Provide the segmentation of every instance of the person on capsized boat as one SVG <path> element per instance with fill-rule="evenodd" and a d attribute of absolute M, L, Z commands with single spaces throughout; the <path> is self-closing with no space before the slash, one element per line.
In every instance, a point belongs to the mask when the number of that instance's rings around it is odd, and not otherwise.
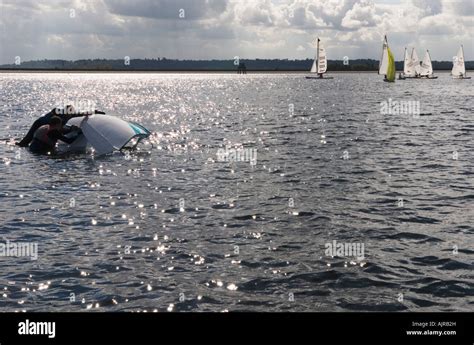
<path fill-rule="evenodd" d="M 40 126 L 34 133 L 32 141 L 29 147 L 30 151 L 37 153 L 46 154 L 55 152 L 55 147 L 58 140 L 60 140 L 66 143 L 70 144 L 75 141 L 77 137 L 81 134 L 79 127 L 73 126 L 67 130 L 62 128 L 62 122 L 61 118 L 57 116 L 52 116 L 48 124 Z M 63 135 L 72 131 L 76 131 L 79 133 L 75 136 L 70 138 Z"/>
<path fill-rule="evenodd" d="M 67 105 L 65 109 L 55 108 L 48 113 L 37 119 L 33 124 L 28 132 L 23 139 L 15 144 L 21 147 L 27 147 L 31 142 L 35 133 L 41 126 L 48 125 L 52 117 L 57 116 L 61 119 L 62 123 L 65 124 L 72 118 L 76 117 L 80 117 L 89 115 L 93 113 L 96 114 L 104 114 L 106 113 L 96 110 L 93 112 L 81 112 L 77 113 L 75 109 L 72 105 Z"/>

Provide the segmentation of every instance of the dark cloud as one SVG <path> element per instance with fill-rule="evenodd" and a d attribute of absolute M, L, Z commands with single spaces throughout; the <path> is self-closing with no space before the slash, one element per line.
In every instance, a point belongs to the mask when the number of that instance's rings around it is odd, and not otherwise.
<path fill-rule="evenodd" d="M 105 3 L 111 13 L 126 16 L 133 16 L 160 19 L 182 19 L 179 14 L 184 13 L 184 19 L 194 20 L 208 18 L 219 14 L 225 11 L 227 7 L 227 0 L 137 0 L 133 1 L 125 0 L 105 0 Z"/>

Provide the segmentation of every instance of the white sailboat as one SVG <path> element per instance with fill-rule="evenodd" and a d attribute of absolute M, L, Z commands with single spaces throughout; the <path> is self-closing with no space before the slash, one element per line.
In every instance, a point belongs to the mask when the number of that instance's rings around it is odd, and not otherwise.
<path fill-rule="evenodd" d="M 431 79 L 435 79 L 438 77 L 433 75 L 433 71 L 429 50 L 426 50 L 422 63 L 421 62 L 419 73 L 420 77 Z"/>
<path fill-rule="evenodd" d="M 418 56 L 416 51 L 414 47 L 412 50 L 411 57 L 411 62 L 413 67 L 414 75 L 415 78 L 419 77 L 420 73 L 420 64 Z"/>
<path fill-rule="evenodd" d="M 323 74 L 326 73 L 327 69 L 327 60 L 326 51 L 319 39 L 318 37 L 317 41 L 317 45 L 316 54 L 310 73 L 314 75 L 314 76 L 306 76 L 307 79 L 333 79 L 333 77 L 323 77 Z M 315 75 L 316 73 L 318 76 Z"/>
<path fill-rule="evenodd" d="M 412 60 L 412 59 L 414 48 L 413 48 L 411 56 L 410 54 L 409 56 L 407 48 L 405 48 L 404 59 L 404 65 L 403 72 L 399 74 L 399 79 L 403 80 L 409 78 L 414 78 L 416 77 L 415 66 Z"/>
<path fill-rule="evenodd" d="M 454 58 L 452 72 L 452 77 L 456 79 L 469 79 L 472 77 L 467 77 L 466 74 L 464 56 L 463 46 L 461 45 L 456 56 Z"/>

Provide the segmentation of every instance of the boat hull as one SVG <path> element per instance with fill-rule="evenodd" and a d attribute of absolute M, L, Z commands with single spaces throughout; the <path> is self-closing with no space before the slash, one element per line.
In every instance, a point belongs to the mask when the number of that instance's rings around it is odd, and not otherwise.
<path fill-rule="evenodd" d="M 99 156 L 121 150 L 129 144 L 133 139 L 137 139 L 136 145 L 141 140 L 147 137 L 151 134 L 147 129 L 140 125 L 135 123 L 126 121 L 114 116 L 106 115 L 89 115 L 91 116 L 75 117 L 68 121 L 66 125 L 70 126 L 74 125 L 78 127 L 82 130 L 82 134 L 71 144 L 67 144 L 62 142 L 58 143 L 58 151 L 62 153 L 86 151 L 89 147 L 93 147 L 96 156 Z"/>
<path fill-rule="evenodd" d="M 416 77 L 401 77 L 401 78 L 399 77 L 400 80 L 413 79 L 438 79 L 438 76 L 420 76 Z"/>
<path fill-rule="evenodd" d="M 307 76 L 304 78 L 309 79 L 316 79 L 320 80 L 335 79 L 332 77 L 321 77 L 323 78 L 319 77 L 315 76 L 316 77 L 311 76 Z"/>

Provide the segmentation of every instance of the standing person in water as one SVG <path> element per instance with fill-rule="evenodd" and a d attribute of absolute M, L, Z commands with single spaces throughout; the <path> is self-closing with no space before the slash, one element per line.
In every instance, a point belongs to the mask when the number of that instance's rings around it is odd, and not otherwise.
<path fill-rule="evenodd" d="M 72 128 L 69 130 L 63 130 L 61 117 L 56 116 L 52 116 L 48 124 L 41 126 L 34 132 L 31 144 L 29 148 L 33 153 L 48 154 L 54 153 L 56 144 L 58 140 L 60 140 L 66 143 L 71 144 L 76 139 L 79 134 L 77 136 L 70 138 L 64 136 L 65 132 L 71 131 L 77 128 Z"/>
<path fill-rule="evenodd" d="M 85 112 L 81 112 L 77 113 L 75 109 L 72 105 L 67 105 L 65 109 L 55 108 L 48 113 L 43 116 L 39 118 L 35 121 L 26 135 L 21 141 L 15 144 L 22 147 L 27 147 L 33 139 L 35 133 L 41 126 L 48 125 L 52 117 L 56 116 L 60 118 L 61 122 L 65 125 L 71 118 L 78 117 L 86 116 L 92 114 Z M 96 110 L 92 113 L 96 114 L 104 114 L 106 113 Z"/>

